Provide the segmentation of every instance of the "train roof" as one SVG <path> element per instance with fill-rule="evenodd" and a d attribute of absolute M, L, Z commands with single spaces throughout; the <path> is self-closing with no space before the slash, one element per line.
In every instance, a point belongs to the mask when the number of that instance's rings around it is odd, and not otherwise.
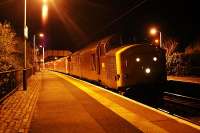
<path fill-rule="evenodd" d="M 73 53 L 72 56 L 73 56 L 86 53 L 90 51 L 96 51 L 97 47 L 100 47 L 101 51 L 103 51 L 103 54 L 102 55 L 106 54 L 107 55 L 114 53 L 118 50 L 127 46 L 132 45 L 136 46 L 139 45 L 147 45 L 151 47 L 153 46 L 146 44 L 136 44 L 128 42 L 123 41 L 123 36 L 122 36 L 115 34 L 116 35 L 111 35 L 104 38 L 98 41 L 93 42 L 92 41 L 89 45 L 82 49 Z"/>
<path fill-rule="evenodd" d="M 100 45 L 108 43 L 114 36 L 117 36 L 115 35 L 111 35 L 109 36 L 103 38 L 103 39 L 89 43 L 89 45 L 82 49 L 81 50 L 91 49 L 92 48 L 96 48 L 98 43 Z"/>
<path fill-rule="evenodd" d="M 126 47 L 131 45 L 123 45 L 125 46 L 118 47 L 113 49 L 106 53 L 106 55 L 113 55 L 118 51 L 121 49 L 122 49 Z"/>
<path fill-rule="evenodd" d="M 89 51 L 95 50 L 97 47 L 98 46 L 103 46 L 104 48 L 109 46 L 107 45 L 113 45 L 112 42 L 113 40 L 117 40 L 118 39 L 119 41 L 120 36 L 118 35 L 111 35 L 109 36 L 103 38 L 103 39 L 89 43 L 89 45 L 84 48 L 77 51 L 72 54 L 73 55 L 79 54 Z"/>
<path fill-rule="evenodd" d="M 134 44 L 130 43 L 132 44 L 127 44 L 123 46 L 121 46 L 117 48 L 113 49 L 106 53 L 106 55 L 110 55 L 110 56 L 114 55 L 118 52 L 122 52 L 130 48 L 135 47 L 141 46 L 146 47 L 150 47 L 148 48 L 152 47 L 150 48 L 155 48 L 155 46 L 146 44 Z"/>

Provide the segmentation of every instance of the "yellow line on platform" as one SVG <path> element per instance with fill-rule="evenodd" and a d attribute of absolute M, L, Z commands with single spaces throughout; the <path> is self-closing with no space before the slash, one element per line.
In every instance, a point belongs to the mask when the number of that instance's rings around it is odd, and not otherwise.
<path fill-rule="evenodd" d="M 179 118 L 164 112 L 156 109 L 144 104 L 131 99 L 123 96 L 119 94 L 113 92 L 105 89 L 101 87 L 95 85 L 87 82 L 85 81 L 80 80 L 80 81 L 91 85 L 102 90 L 117 96 L 122 98 L 126 100 L 131 102 L 140 106 L 144 106 L 143 107 L 153 111 L 165 116 L 178 122 L 189 126 L 198 130 L 200 130 L 200 126 L 192 123 L 190 122 Z M 74 79 L 79 80 L 79 79 L 74 78 Z M 71 78 L 73 78 L 72 76 Z"/>
<path fill-rule="evenodd" d="M 139 129 L 144 132 L 152 133 L 159 132 L 166 133 L 167 131 L 152 123 L 144 118 L 143 118 L 132 112 L 123 107 L 118 104 L 117 104 L 106 98 L 95 92 L 78 82 L 72 79 L 71 79 L 65 75 L 57 73 L 53 73 L 60 77 L 68 81 L 74 85 L 79 88 L 86 93 L 103 105 L 111 110 L 121 117 L 126 120 Z"/>

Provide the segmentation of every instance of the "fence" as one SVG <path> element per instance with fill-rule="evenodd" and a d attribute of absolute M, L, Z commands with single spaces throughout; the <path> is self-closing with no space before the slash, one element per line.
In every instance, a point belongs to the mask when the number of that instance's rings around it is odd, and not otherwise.
<path fill-rule="evenodd" d="M 23 70 L 14 70 L 10 71 L 0 72 L 0 102 L 4 99 L 10 94 L 16 90 L 17 90 L 18 87 L 23 84 Z M 32 68 L 28 68 L 27 70 L 26 68 L 26 72 L 25 76 L 26 76 L 25 78 L 27 79 L 32 75 L 33 71 L 33 69 Z"/>
<path fill-rule="evenodd" d="M 167 69 L 168 75 L 172 75 L 183 76 L 200 76 L 200 67 L 198 66 L 188 66 L 177 65 L 173 66 L 168 66 Z"/>

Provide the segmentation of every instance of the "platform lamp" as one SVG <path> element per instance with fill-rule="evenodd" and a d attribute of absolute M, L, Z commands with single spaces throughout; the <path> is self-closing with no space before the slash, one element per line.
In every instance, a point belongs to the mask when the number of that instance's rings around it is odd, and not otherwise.
<path fill-rule="evenodd" d="M 155 35 L 159 32 L 160 42 L 160 48 L 162 48 L 162 35 L 161 31 L 158 31 L 156 28 L 151 28 L 150 30 L 150 34 L 153 35 Z"/>
<path fill-rule="evenodd" d="M 26 72 L 27 66 L 27 62 L 26 57 L 27 59 L 26 55 L 27 57 L 26 48 L 27 50 L 26 42 L 28 38 L 28 27 L 26 23 L 26 13 L 27 7 L 26 9 L 27 3 L 27 2 L 28 1 L 24 0 L 24 62 L 23 77 L 23 90 L 27 90 L 27 76 Z"/>
<path fill-rule="evenodd" d="M 45 69 L 44 60 L 44 46 L 45 48 L 44 44 L 44 40 L 41 42 L 43 42 L 42 45 L 38 46 L 41 48 L 42 48 L 42 53 L 43 57 L 42 55 L 43 60 L 42 58 L 43 66 L 43 71 Z M 42 33 L 40 33 L 39 36 L 40 38 L 44 38 L 44 34 Z"/>
<path fill-rule="evenodd" d="M 38 33 L 40 34 L 34 34 L 33 38 L 34 50 L 34 66 L 35 68 L 36 60 L 36 38 L 37 36 L 41 38 L 45 37 L 44 36 L 44 34 L 42 33 Z"/>

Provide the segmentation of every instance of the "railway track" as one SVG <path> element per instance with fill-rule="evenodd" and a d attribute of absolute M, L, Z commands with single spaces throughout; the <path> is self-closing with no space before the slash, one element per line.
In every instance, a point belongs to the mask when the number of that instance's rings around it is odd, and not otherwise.
<path fill-rule="evenodd" d="M 137 94 L 136 96 L 131 94 L 131 96 L 126 96 L 130 98 L 138 101 L 152 107 L 169 114 L 180 118 L 195 124 L 198 125 L 200 125 L 200 99 L 192 97 L 179 94 L 168 91 L 164 91 L 166 92 L 163 92 L 162 96 L 155 99 L 152 98 L 154 97 L 147 97 L 147 99 L 140 99 L 141 97 L 138 99 Z"/>
<path fill-rule="evenodd" d="M 169 92 L 164 92 L 163 99 L 162 97 L 163 102 L 160 107 L 157 108 L 162 111 L 163 111 L 180 118 L 189 121 L 198 125 L 200 125 L 200 99 L 195 98 L 182 95 Z"/>
<path fill-rule="evenodd" d="M 199 110 L 200 110 L 200 99 L 190 97 L 181 95 L 168 92 L 164 92 L 164 97 L 162 98 L 166 101 L 171 102 L 182 105 L 187 106 L 191 108 L 193 108 Z"/>

